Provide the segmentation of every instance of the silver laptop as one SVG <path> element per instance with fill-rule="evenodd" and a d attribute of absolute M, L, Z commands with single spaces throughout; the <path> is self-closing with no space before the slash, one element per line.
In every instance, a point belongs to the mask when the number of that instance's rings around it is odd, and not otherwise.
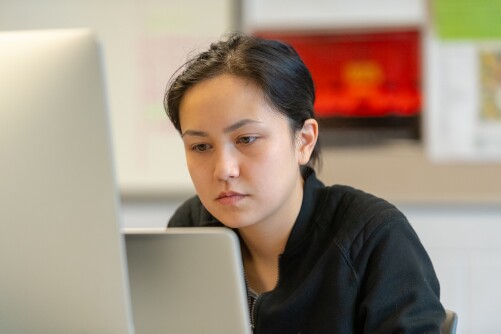
<path fill-rule="evenodd" d="M 250 333 L 250 321 L 238 239 L 232 231 L 226 228 L 209 227 L 205 228 L 174 228 L 150 230 L 138 229 L 126 229 L 126 245 L 134 320 L 137 333 Z"/>

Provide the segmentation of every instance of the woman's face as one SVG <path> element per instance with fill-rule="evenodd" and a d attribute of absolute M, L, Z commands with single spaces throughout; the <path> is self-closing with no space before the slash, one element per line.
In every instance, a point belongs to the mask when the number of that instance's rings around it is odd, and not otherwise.
<path fill-rule="evenodd" d="M 197 192 L 203 204 L 209 212 L 225 225 L 232 228 L 240 228 L 263 223 L 278 223 L 284 220 L 296 219 L 302 200 L 302 178 L 298 167 L 305 157 L 301 154 L 300 141 L 294 140 L 288 120 L 266 103 L 260 89 L 241 78 L 225 74 L 201 82 L 188 90 L 182 100 L 180 107 L 180 119 L 182 138 L 184 143 L 188 169 Z"/>

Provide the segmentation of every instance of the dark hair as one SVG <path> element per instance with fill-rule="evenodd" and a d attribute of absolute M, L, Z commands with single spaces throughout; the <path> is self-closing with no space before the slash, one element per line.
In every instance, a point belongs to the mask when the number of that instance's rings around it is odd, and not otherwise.
<path fill-rule="evenodd" d="M 248 80 L 260 88 L 266 101 L 289 120 L 294 133 L 302 128 L 305 120 L 315 117 L 313 107 L 315 96 L 314 84 L 309 71 L 295 50 L 288 44 L 278 41 L 238 33 L 234 33 L 216 43 L 211 44 L 209 50 L 200 53 L 186 62 L 170 80 L 164 98 L 164 107 L 168 116 L 177 130 L 181 133 L 181 127 L 179 113 L 179 107 L 182 99 L 189 88 L 204 80 L 212 78 L 222 74 L 231 74 Z M 319 162 L 320 155 L 318 142 L 312 153 L 308 166 L 313 166 Z"/>

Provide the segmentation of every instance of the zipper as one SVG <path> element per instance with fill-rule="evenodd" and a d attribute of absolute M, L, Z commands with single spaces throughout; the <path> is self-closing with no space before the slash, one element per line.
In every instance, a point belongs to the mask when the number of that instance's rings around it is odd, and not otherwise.
<path fill-rule="evenodd" d="M 251 330 L 253 334 L 255 330 L 256 319 L 255 308 L 256 310 L 256 305 L 261 296 L 262 295 L 258 295 L 258 296 L 252 305 L 251 310 Z M 249 298 L 250 300 L 250 297 Z"/>
<path fill-rule="evenodd" d="M 247 276 L 244 270 L 244 277 L 246 288 L 247 298 L 248 304 L 250 307 L 250 324 L 251 332 L 254 333 L 255 325 L 255 317 L 254 312 L 257 301 L 260 297 L 261 296 L 256 294 L 257 297 L 253 303 L 250 290 L 250 287 Z"/>
<path fill-rule="evenodd" d="M 278 285 L 280 281 L 281 276 L 280 274 L 280 270 L 281 266 L 280 265 L 282 257 L 283 254 L 280 254 L 278 258 L 278 262 L 277 279 L 275 286 L 275 288 L 269 292 L 264 292 L 266 293 L 259 294 L 255 301 L 252 305 L 250 317 L 251 317 L 251 327 L 252 333 L 256 334 L 258 332 L 255 332 L 256 327 L 257 323 L 257 315 L 256 311 L 258 302 L 260 302 L 264 296 L 272 292 Z M 247 289 L 249 289 L 249 287 L 246 275 L 245 274 L 246 286 L 247 284 Z M 250 300 L 250 297 L 247 298 Z"/>

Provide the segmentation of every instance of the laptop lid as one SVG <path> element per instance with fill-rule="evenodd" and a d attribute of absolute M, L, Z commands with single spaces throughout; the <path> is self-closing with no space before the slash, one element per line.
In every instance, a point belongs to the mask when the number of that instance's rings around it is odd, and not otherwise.
<path fill-rule="evenodd" d="M 120 232 L 118 200 L 113 164 L 99 48 L 92 33 L 86 30 L 56 30 L 44 31 L 2 32 L 0 38 L 0 333 L 133 333 L 125 262 L 123 238 Z"/>
<path fill-rule="evenodd" d="M 250 333 L 250 322 L 242 263 L 238 238 L 232 230 L 221 227 L 199 228 L 133 229 L 125 229 L 126 245 L 134 320 L 137 333 Z"/>

